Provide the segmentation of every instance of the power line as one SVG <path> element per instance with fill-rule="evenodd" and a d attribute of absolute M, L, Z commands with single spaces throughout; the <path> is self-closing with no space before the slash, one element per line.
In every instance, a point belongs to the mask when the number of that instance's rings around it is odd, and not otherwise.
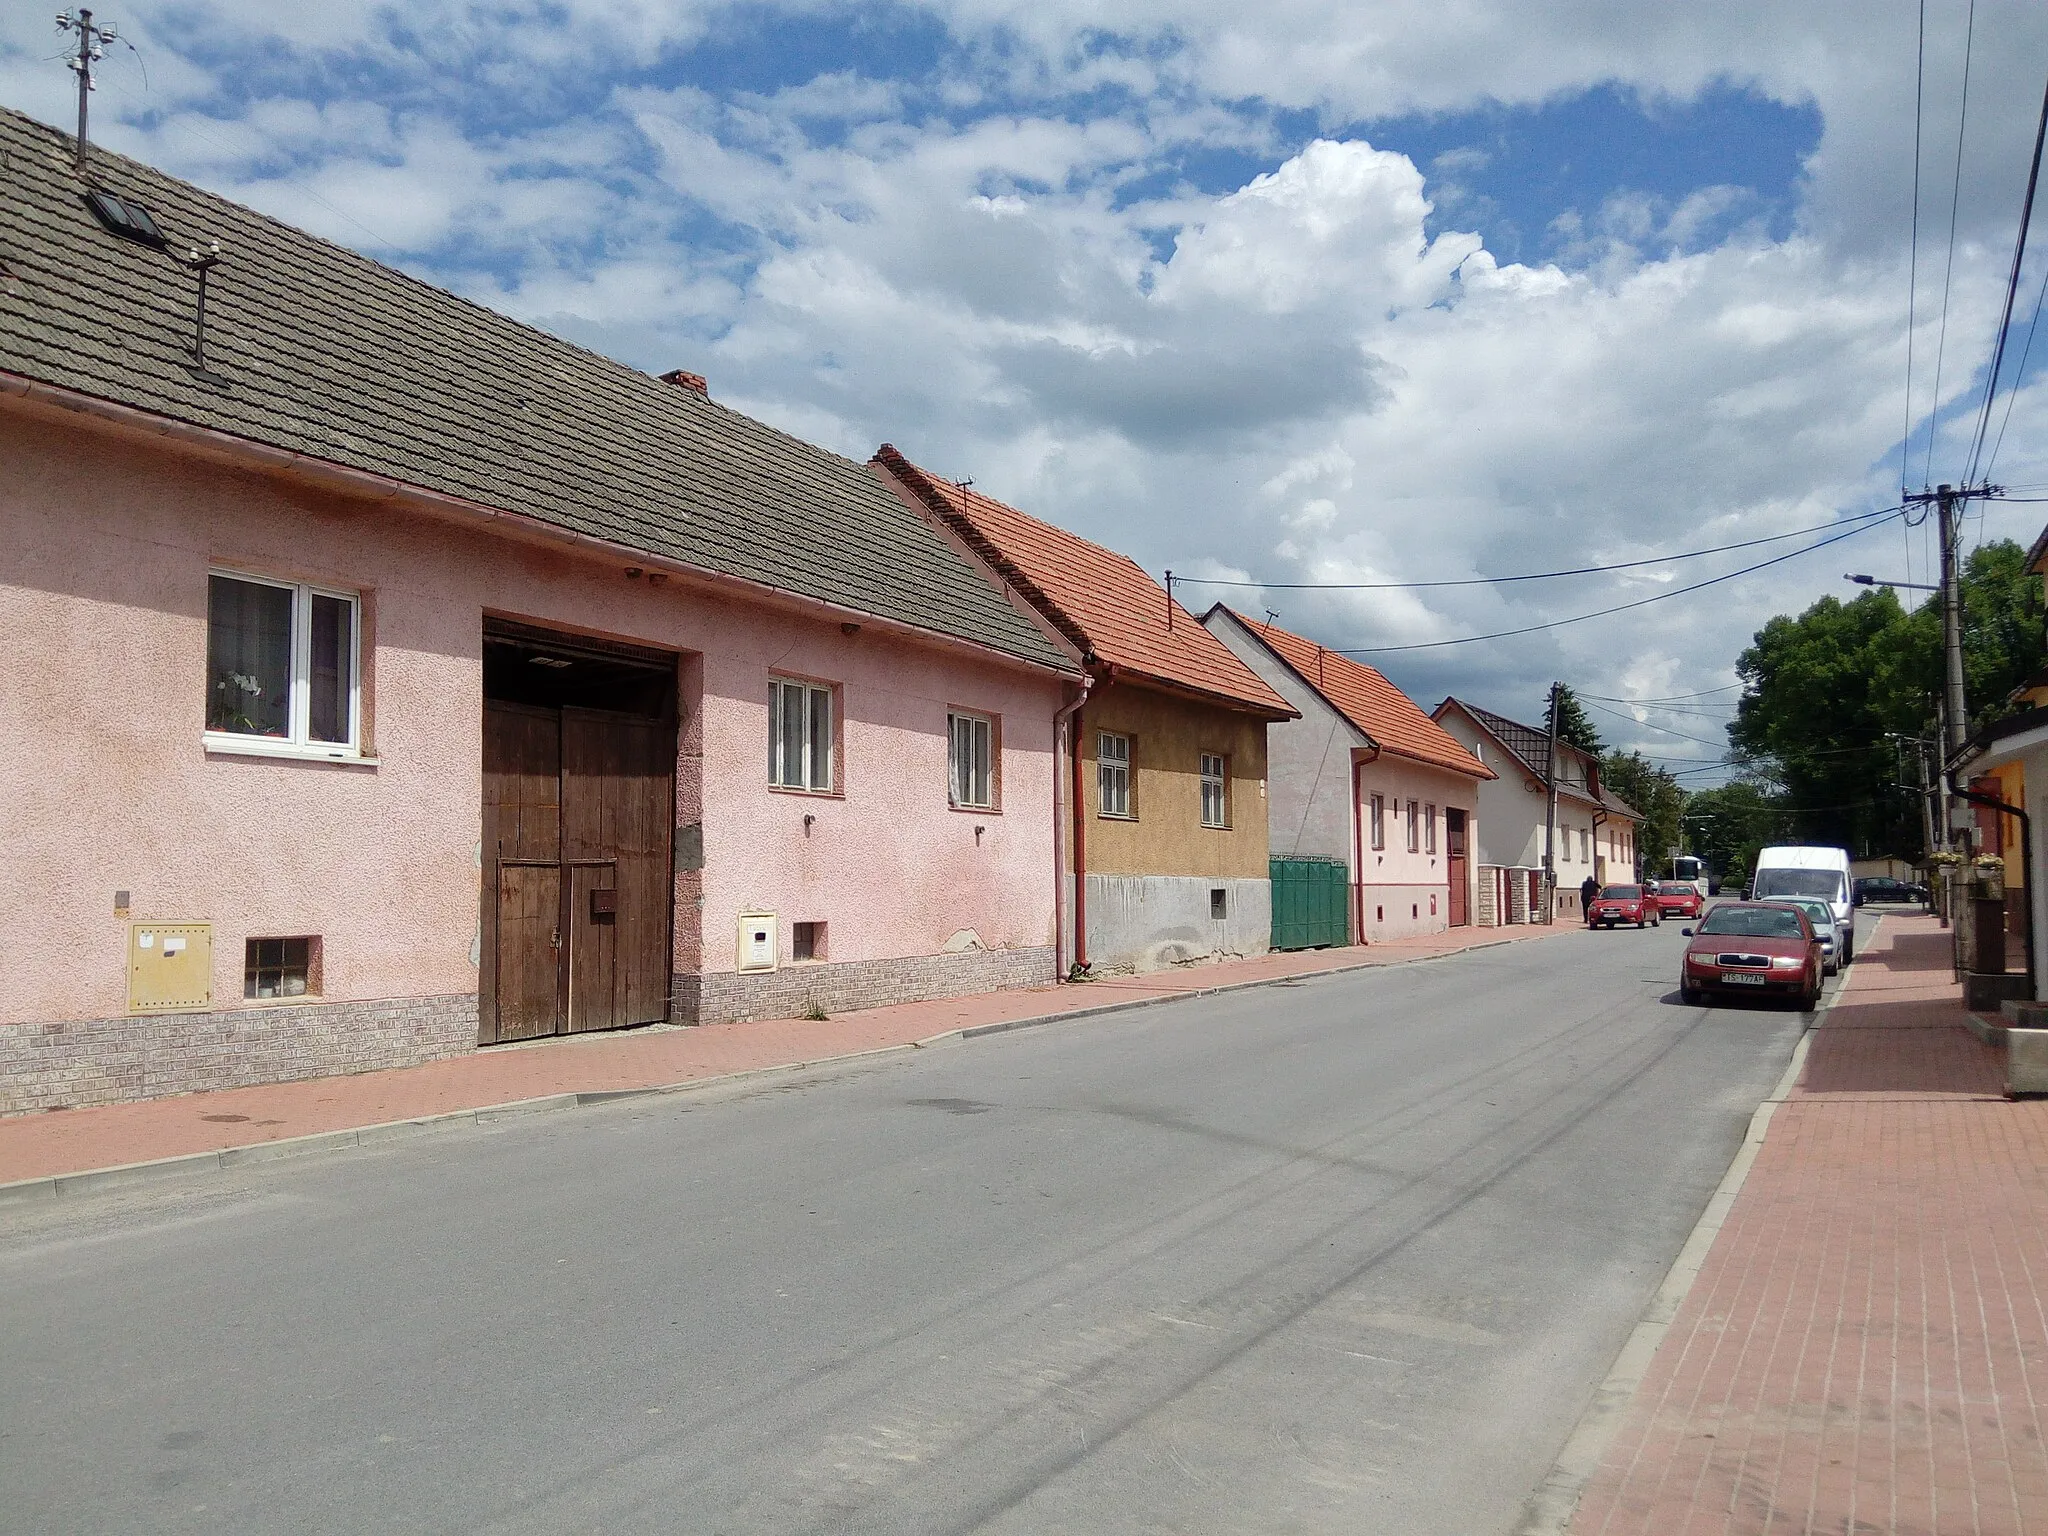
<path fill-rule="evenodd" d="M 1621 711 L 1608 708 L 1604 705 L 1592 704 L 1582 698 L 1582 702 L 1588 702 L 1590 707 L 1641 728 L 1647 728 L 1702 745 L 1725 748 L 1726 742 L 1718 743 L 1648 721 L 1638 721 Z"/>
<path fill-rule="evenodd" d="M 1937 357 L 1931 406 L 1924 480 L 1932 480 L 1931 460 L 1941 407 L 1939 391 L 1945 351 L 1945 341 L 1955 250 L 1962 164 L 1967 118 L 1967 102 L 1973 50 L 1975 0 L 1970 0 L 1966 30 L 1966 44 L 1959 113 L 1956 159 L 1940 324 L 1938 334 Z"/>
<path fill-rule="evenodd" d="M 1742 689 L 1747 685 L 1739 682 L 1691 694 L 1644 699 L 1630 699 L 1611 696 L 1599 696 L 1575 692 L 1575 697 L 1598 699 L 1604 702 L 1628 704 L 1659 704 L 1685 702 L 1706 698 L 1716 694 Z"/>
<path fill-rule="evenodd" d="M 1903 509 L 1892 508 L 1872 520 L 1827 539 L 1732 572 L 1645 598 L 1564 619 L 1551 621 L 1504 631 L 1437 641 L 1355 648 L 1325 648 L 1346 655 L 1362 655 L 1436 648 L 1515 637 L 1566 626 L 1635 609 L 1660 601 L 1701 590 L 1801 556 L 1881 525 L 1888 515 L 1895 515 Z"/>
<path fill-rule="evenodd" d="M 1926 18 L 1926 0 L 1920 0 L 1916 68 L 1916 105 L 1911 215 L 1911 239 L 1909 265 L 1909 311 L 1908 315 L 1904 433 L 1901 446 L 1901 484 L 1903 489 L 1909 477 L 1909 458 L 1913 419 L 1913 371 L 1917 292 L 1917 254 L 1923 121 Z"/>
<path fill-rule="evenodd" d="M 1756 539 L 1703 549 L 1604 565 L 1506 576 L 1408 582 L 1347 583 L 1307 583 L 1198 578 L 1174 575 L 1175 586 L 1193 585 L 1254 590 L 1318 590 L 1341 591 L 1409 590 L 1497 585 L 1621 571 L 1756 547 L 1839 527 L 1846 521 L 1880 518 L 1899 509 L 1891 507 Z"/>
<path fill-rule="evenodd" d="M 1985 398 L 1970 457 L 1966 485 L 1975 479 L 1978 460 L 1982 453 L 1987 434 L 2019 284 L 2042 160 L 2044 140 L 2048 140 L 2048 88 L 2044 88 L 2043 102 L 2015 244 L 2007 290 L 1985 390 Z M 2015 376 L 2013 392 L 2017 392 L 2021 378 Z"/>
<path fill-rule="evenodd" d="M 1658 713 L 1719 721 L 1725 720 L 1725 716 L 1715 711 L 1739 710 L 1740 705 L 1735 701 L 1723 701 L 1708 707 L 1693 707 L 1643 704 L 1639 701 L 1618 701 L 1619 702 Z"/>

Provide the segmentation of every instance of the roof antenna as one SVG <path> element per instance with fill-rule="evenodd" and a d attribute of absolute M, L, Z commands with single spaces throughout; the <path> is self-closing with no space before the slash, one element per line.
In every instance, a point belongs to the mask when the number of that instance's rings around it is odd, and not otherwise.
<path fill-rule="evenodd" d="M 220 245 L 216 239 L 205 253 L 195 246 L 181 260 L 181 264 L 196 274 L 198 283 L 196 306 L 194 343 L 192 353 L 196 366 L 203 372 L 206 368 L 205 348 L 206 336 L 206 312 L 209 273 L 220 261 L 222 255 Z"/>
<path fill-rule="evenodd" d="M 1263 610 L 1266 620 L 1266 625 L 1269 629 L 1275 625 L 1280 616 L 1278 612 L 1268 608 Z"/>
<path fill-rule="evenodd" d="M 82 8 L 75 17 L 68 11 L 58 13 L 55 20 L 59 32 L 75 32 L 78 37 L 77 54 L 66 62 L 78 78 L 78 125 L 75 149 L 75 171 L 83 178 L 87 170 L 88 126 L 88 102 L 90 92 L 97 88 L 92 67 L 104 57 L 104 44 L 118 40 L 113 26 L 100 27 L 93 22 L 93 11 Z"/>
<path fill-rule="evenodd" d="M 1175 577 L 1172 571 L 1168 568 L 1165 572 L 1165 585 L 1167 601 L 1166 608 L 1166 627 L 1170 633 L 1173 629 L 1174 597 L 1173 592 Z"/>

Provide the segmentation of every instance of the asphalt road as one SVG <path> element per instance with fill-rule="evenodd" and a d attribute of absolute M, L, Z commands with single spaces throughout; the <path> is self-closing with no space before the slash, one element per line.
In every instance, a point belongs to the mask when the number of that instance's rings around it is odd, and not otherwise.
<path fill-rule="evenodd" d="M 1803 1017 L 1758 1005 L 1687 1009 L 1676 1002 L 1677 924 L 1658 930 L 1582 934 L 997 1036 L 754 1086 L 645 1100 L 0 1213 L 0 1527 L 10 1531 L 1280 1532 L 1497 1533 L 1511 1528 L 1726 1169 L 1753 1109 L 1782 1073 Z"/>

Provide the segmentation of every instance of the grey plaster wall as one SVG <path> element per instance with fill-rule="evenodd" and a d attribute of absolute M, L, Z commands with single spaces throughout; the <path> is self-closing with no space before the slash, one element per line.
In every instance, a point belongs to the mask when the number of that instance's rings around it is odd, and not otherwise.
<path fill-rule="evenodd" d="M 1149 970 L 1192 960 L 1265 954 L 1271 946 L 1271 889 L 1270 880 L 1172 876 L 1090 875 L 1086 876 L 1088 954 L 1092 968 Z M 1220 920 L 1211 917 L 1211 896 L 1216 889 L 1224 892 L 1228 916 Z"/>
<path fill-rule="evenodd" d="M 1218 638 L 1301 714 L 1300 719 L 1271 723 L 1268 728 L 1268 811 L 1270 851 L 1273 857 L 1316 856 L 1340 860 L 1349 866 L 1353 857 L 1350 780 L 1353 749 L 1366 746 L 1365 736 L 1229 614 L 1217 611 L 1203 621 Z"/>

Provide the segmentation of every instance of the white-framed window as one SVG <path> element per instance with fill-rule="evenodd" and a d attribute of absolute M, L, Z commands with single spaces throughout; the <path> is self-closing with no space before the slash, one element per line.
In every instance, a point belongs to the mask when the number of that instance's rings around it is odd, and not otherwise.
<path fill-rule="evenodd" d="M 1099 813 L 1103 817 L 1134 818 L 1131 797 L 1131 738 L 1122 734 L 1099 732 L 1097 744 Z"/>
<path fill-rule="evenodd" d="M 1411 854 L 1420 852 L 1420 815 L 1418 802 L 1411 798 L 1407 803 L 1407 848 Z"/>
<path fill-rule="evenodd" d="M 1375 793 L 1370 796 L 1370 847 L 1375 850 L 1384 850 L 1386 846 L 1386 802 L 1383 794 Z"/>
<path fill-rule="evenodd" d="M 770 784 L 780 788 L 825 793 L 835 790 L 834 691 L 831 686 L 794 679 L 772 678 L 770 682 L 769 736 Z"/>
<path fill-rule="evenodd" d="M 996 781 L 996 728 L 991 718 L 952 710 L 948 715 L 949 735 L 949 803 L 955 807 L 975 809 L 993 809 L 995 805 Z"/>
<path fill-rule="evenodd" d="M 1582 862 L 1591 862 L 1591 852 L 1590 833 L 1588 829 L 1580 829 L 1578 836 L 1580 848 L 1580 857 Z"/>
<path fill-rule="evenodd" d="M 1424 805 L 1424 852 L 1433 856 L 1437 851 L 1437 824 L 1436 807 L 1432 802 Z"/>
<path fill-rule="evenodd" d="M 1202 753 L 1200 757 L 1200 801 L 1201 823 L 1204 827 L 1224 829 L 1229 827 L 1228 779 L 1228 758 L 1223 755 Z"/>
<path fill-rule="evenodd" d="M 351 758 L 360 751 L 360 601 L 357 594 L 216 569 L 208 577 L 207 691 L 205 729 L 208 744 L 236 750 Z"/>

